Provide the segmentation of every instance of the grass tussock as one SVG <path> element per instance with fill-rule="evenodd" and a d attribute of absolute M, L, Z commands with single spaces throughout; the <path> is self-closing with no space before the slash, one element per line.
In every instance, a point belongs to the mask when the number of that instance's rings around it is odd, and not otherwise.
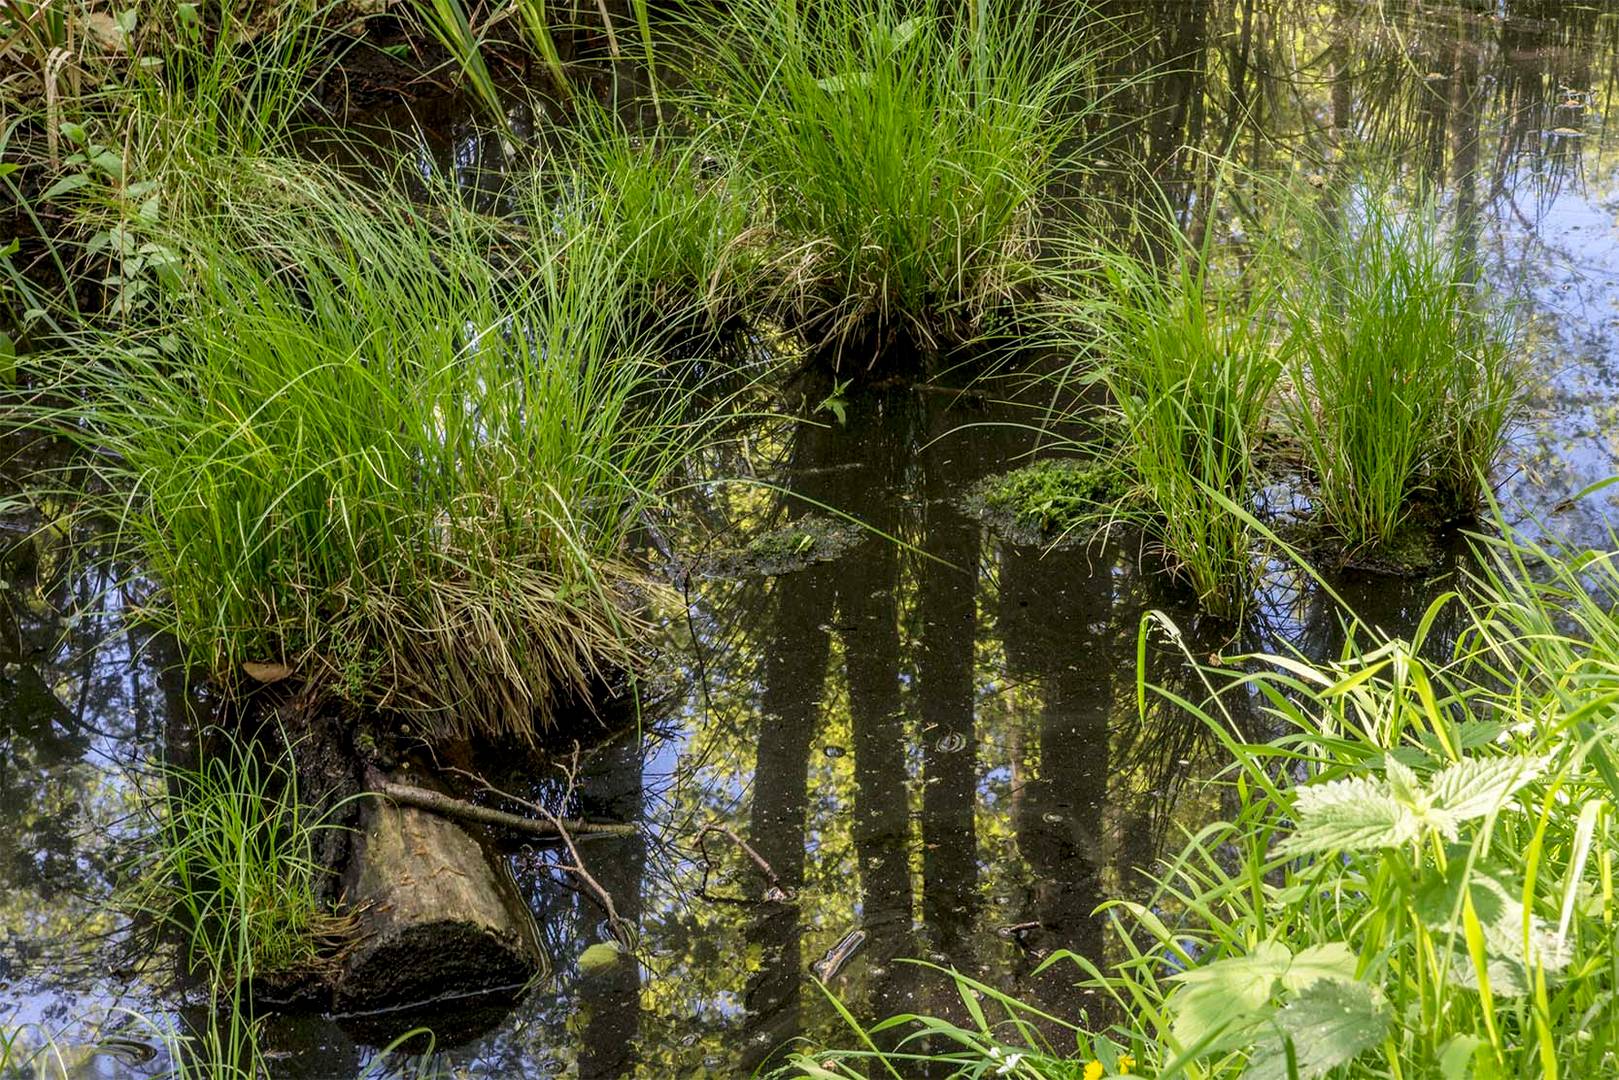
<path fill-rule="evenodd" d="M 767 203 L 771 242 L 768 306 L 807 331 L 810 341 L 837 344 L 871 334 L 884 341 L 900 333 L 926 347 L 970 336 L 1030 284 L 1042 199 L 1068 159 L 1069 139 L 1091 103 L 1091 79 L 1077 17 L 1049 24 L 1031 7 L 1000 3 L 979 4 L 964 13 L 941 3 L 900 4 L 894 0 L 834 0 L 806 5 L 787 0 L 745 0 L 703 13 L 693 23 L 697 108 L 717 120 L 732 155 Z"/>
<path fill-rule="evenodd" d="M 1063 310 L 1078 346 L 1087 343 L 1100 352 L 1103 378 L 1123 422 L 1122 456 L 1136 487 L 1135 504 L 1148 510 L 1138 515 L 1175 572 L 1189 582 L 1207 611 L 1227 618 L 1242 614 L 1253 579 L 1252 535 L 1248 523 L 1229 508 L 1249 506 L 1259 478 L 1253 455 L 1282 368 L 1264 321 L 1264 293 L 1243 292 L 1213 278 L 1205 253 L 1177 251 L 1170 266 L 1162 269 L 1121 250 L 1103 245 L 1095 250 L 1095 286 L 1084 300 Z"/>
<path fill-rule="evenodd" d="M 125 907 L 179 932 L 187 968 L 207 975 L 216 992 L 234 994 L 236 985 L 263 976 L 317 972 L 330 965 L 349 931 L 348 920 L 330 911 L 320 898 L 314 842 L 321 829 L 335 828 L 300 803 L 296 768 L 288 755 L 266 762 L 249 746 L 216 731 L 221 752 L 206 755 L 195 768 L 164 766 L 157 774 L 165 789 L 155 801 L 157 820 L 149 857 L 122 900 Z"/>
<path fill-rule="evenodd" d="M 1611 703 L 1619 686 L 1619 549 L 1572 553 L 1510 538 L 1482 541 L 1485 568 L 1464 593 L 1439 597 L 1409 642 L 1358 633 L 1337 662 L 1312 663 L 1295 656 L 1251 656 L 1235 668 L 1203 668 L 1210 695 L 1203 707 L 1175 698 L 1222 740 L 1231 756 L 1232 816 L 1200 831 L 1158 872 L 1156 893 L 1144 903 L 1113 902 L 1121 959 L 1104 969 L 1093 959 L 1061 954 L 1047 962 L 1072 965 L 1077 987 L 1106 996 L 1118 1021 L 1106 1030 L 1073 1028 L 1078 1051 L 1049 1039 L 1051 1018 L 992 990 L 971 1013 L 977 1026 L 924 1019 L 936 1048 L 886 1060 L 874 1050 L 800 1058 L 801 1075 L 884 1075 L 893 1062 L 931 1058 L 967 1075 L 1069 1077 L 1090 1066 L 1097 1075 L 1175 1075 L 1226 1077 L 1595 1076 L 1614 1072 L 1619 1022 L 1610 1006 L 1619 983 L 1613 960 L 1615 808 L 1619 800 Z M 1285 735 L 1258 745 L 1245 741 L 1227 706 L 1258 696 Z M 1460 633 L 1437 641 L 1434 627 L 1459 620 Z M 987 990 L 961 976 L 963 995 Z"/>
<path fill-rule="evenodd" d="M 1321 513 L 1351 548 L 1385 545 L 1422 505 L 1441 520 L 1469 519 L 1479 507 L 1490 470 L 1503 451 L 1527 384 L 1518 337 L 1510 316 L 1489 308 L 1473 262 L 1443 230 L 1435 207 L 1425 201 L 1402 213 L 1387 197 L 1375 196 L 1356 202 L 1339 219 L 1316 215 L 1305 250 L 1305 265 L 1285 294 L 1292 334 L 1290 375 L 1294 393 L 1288 417 L 1314 473 Z"/>
<path fill-rule="evenodd" d="M 258 162 L 212 192 L 217 211 L 163 233 L 184 266 L 155 328 L 124 338 L 93 336 L 74 352 L 34 362 L 32 374 L 57 406 L 36 405 L 37 418 L 85 443 L 139 559 L 164 586 L 157 617 L 173 630 L 190 660 L 230 685 L 248 663 L 282 664 L 347 701 L 409 714 L 425 732 L 528 734 L 633 658 L 640 628 L 624 592 L 637 578 L 623 564 L 627 539 L 690 443 L 680 394 L 625 340 L 621 283 L 610 247 L 589 231 L 533 239 L 545 248 L 534 263 L 496 270 L 497 232 L 454 208 L 429 215 L 312 169 Z"/>
<path fill-rule="evenodd" d="M 755 201 L 745 177 L 731 165 L 710 130 L 692 135 L 656 128 L 637 133 L 606 106 L 581 103 L 571 123 L 557 133 L 561 148 L 523 187 L 522 215 L 530 221 L 552 224 L 571 215 L 600 230 L 614 250 L 617 269 L 633 316 L 667 325 L 699 322 L 713 328 L 745 312 L 753 302 L 758 263 Z"/>

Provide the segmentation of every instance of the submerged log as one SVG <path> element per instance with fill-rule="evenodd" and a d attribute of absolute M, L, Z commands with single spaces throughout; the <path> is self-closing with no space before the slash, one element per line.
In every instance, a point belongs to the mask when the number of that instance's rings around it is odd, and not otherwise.
<path fill-rule="evenodd" d="M 361 934 L 336 985 L 335 1004 L 339 1012 L 357 1013 L 391 1009 L 407 1010 L 449 998 L 513 998 L 546 966 L 531 915 L 522 902 L 508 873 L 472 835 L 448 818 L 379 797 L 366 798 L 345 884 L 348 903 L 358 916 Z"/>

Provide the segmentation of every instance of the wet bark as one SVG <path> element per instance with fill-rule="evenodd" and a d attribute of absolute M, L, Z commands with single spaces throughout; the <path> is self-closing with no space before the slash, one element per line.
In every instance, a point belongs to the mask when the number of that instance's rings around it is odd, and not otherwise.
<path fill-rule="evenodd" d="M 505 869 L 464 828 L 444 818 L 416 808 L 398 806 L 380 798 L 365 799 L 344 888 L 348 903 L 359 919 L 360 935 L 334 988 L 337 1011 L 355 1013 L 419 1007 L 447 997 L 513 998 L 544 965 L 531 919 Z"/>

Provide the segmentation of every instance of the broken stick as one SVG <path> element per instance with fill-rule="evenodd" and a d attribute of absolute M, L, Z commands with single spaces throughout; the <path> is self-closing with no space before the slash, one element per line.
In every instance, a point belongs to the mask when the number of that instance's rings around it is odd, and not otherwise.
<path fill-rule="evenodd" d="M 565 833 L 577 837 L 608 835 L 634 835 L 638 828 L 632 823 L 608 823 L 553 819 L 539 820 L 471 803 L 431 790 L 377 778 L 372 784 L 372 789 L 399 805 L 410 807 L 453 819 L 482 824 L 551 840 L 564 841 Z"/>

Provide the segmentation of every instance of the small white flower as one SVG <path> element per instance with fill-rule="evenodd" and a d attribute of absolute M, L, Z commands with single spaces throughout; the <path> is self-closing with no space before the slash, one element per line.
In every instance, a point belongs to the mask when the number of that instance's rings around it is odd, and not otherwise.
<path fill-rule="evenodd" d="M 1024 1055 L 1019 1052 L 1006 1053 L 1000 1048 L 993 1048 L 991 1052 L 992 1059 L 1002 1061 L 1001 1065 L 996 1069 L 996 1075 L 1004 1076 L 1009 1075 L 1019 1067 Z"/>

